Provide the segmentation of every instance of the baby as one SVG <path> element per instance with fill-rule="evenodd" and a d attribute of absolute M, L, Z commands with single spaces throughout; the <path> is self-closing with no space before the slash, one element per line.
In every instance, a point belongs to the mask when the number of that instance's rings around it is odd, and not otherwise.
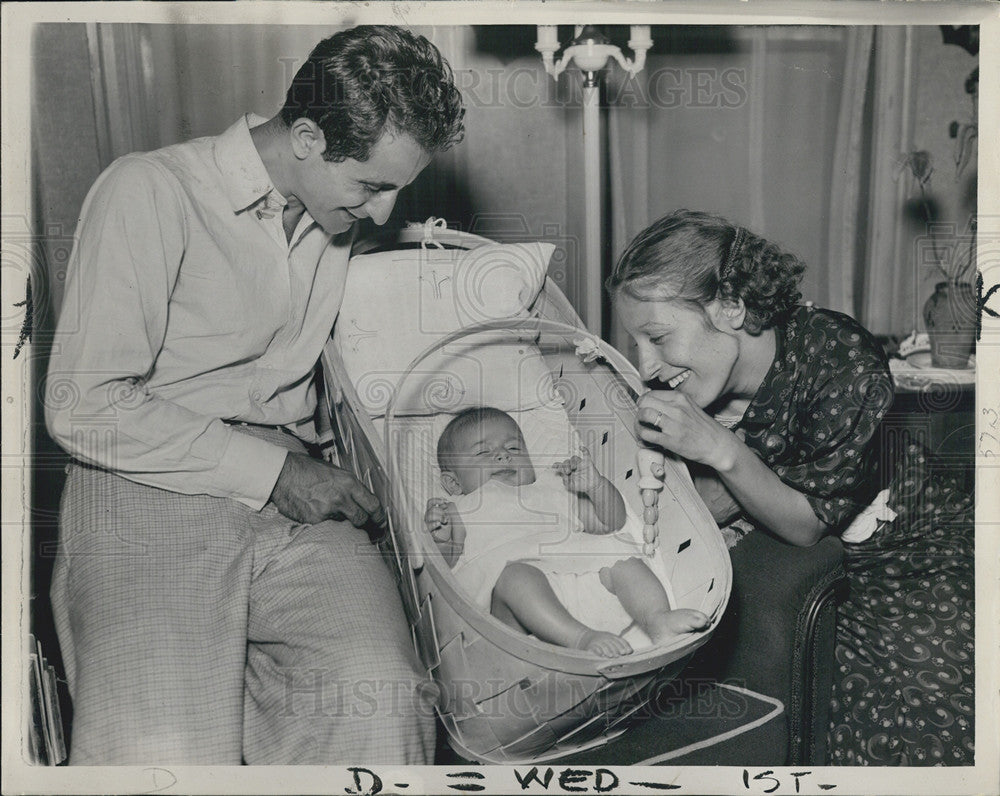
<path fill-rule="evenodd" d="M 637 544 L 613 535 L 624 526 L 627 514 L 622 496 L 609 480 L 600 475 L 586 451 L 536 474 L 518 424 L 509 414 L 491 407 L 469 409 L 456 416 L 443 431 L 437 450 L 443 489 L 456 500 L 429 499 L 424 521 L 460 584 L 499 620 L 548 642 L 613 658 L 633 651 L 622 635 L 589 627 L 571 613 L 564 600 L 585 614 L 596 592 L 615 595 L 623 629 L 633 621 L 657 644 L 672 636 L 706 627 L 709 620 L 703 612 L 687 609 L 672 610 L 664 587 L 642 559 L 632 554 Z"/>

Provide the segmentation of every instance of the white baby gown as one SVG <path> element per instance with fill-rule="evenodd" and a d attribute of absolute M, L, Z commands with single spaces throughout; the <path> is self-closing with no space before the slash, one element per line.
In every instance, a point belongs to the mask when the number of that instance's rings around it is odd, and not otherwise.
<path fill-rule="evenodd" d="M 574 618 L 594 629 L 621 634 L 634 623 L 617 598 L 600 583 L 599 570 L 625 558 L 642 557 L 642 524 L 630 511 L 624 528 L 613 534 L 601 535 L 584 533 L 577 511 L 578 496 L 567 491 L 559 475 L 553 469 L 538 469 L 535 483 L 518 487 L 491 480 L 474 493 L 457 497 L 454 501 L 467 532 L 463 551 L 452 571 L 460 585 L 478 607 L 489 613 L 494 585 L 508 562 L 521 561 L 534 565 L 545 574 L 556 595 Z M 654 566 L 653 570 L 665 587 L 671 604 L 676 604 L 662 568 Z M 649 639 L 635 628 L 640 635 L 634 639 L 641 645 Z"/>

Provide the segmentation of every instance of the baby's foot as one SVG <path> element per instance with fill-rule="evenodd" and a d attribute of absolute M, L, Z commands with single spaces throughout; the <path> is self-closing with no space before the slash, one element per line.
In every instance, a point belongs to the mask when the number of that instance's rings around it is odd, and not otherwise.
<path fill-rule="evenodd" d="M 579 649 L 585 650 L 604 657 L 616 657 L 633 652 L 631 645 L 622 637 L 611 633 L 593 630 L 582 633 L 574 646 Z"/>
<path fill-rule="evenodd" d="M 709 623 L 709 618 L 705 613 L 692 609 L 677 609 L 662 612 L 655 617 L 648 631 L 653 643 L 659 643 L 680 634 L 697 631 L 705 628 Z"/>

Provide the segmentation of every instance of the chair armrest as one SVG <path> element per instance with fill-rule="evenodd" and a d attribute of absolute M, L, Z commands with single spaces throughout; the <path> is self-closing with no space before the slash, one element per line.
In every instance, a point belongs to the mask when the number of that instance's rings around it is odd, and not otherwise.
<path fill-rule="evenodd" d="M 806 597 L 797 618 L 791 678 L 792 692 L 789 704 L 789 764 L 825 765 L 826 761 L 828 727 L 835 669 L 836 621 L 837 607 L 847 596 L 849 582 L 842 564 L 843 548 L 839 540 L 831 537 L 829 546 L 837 553 L 836 561 L 832 568 L 818 579 Z"/>
<path fill-rule="evenodd" d="M 834 666 L 835 605 L 847 583 L 842 567 L 843 547 L 838 538 L 828 536 L 812 547 L 794 547 L 757 530 L 743 537 L 730 552 L 733 568 L 733 585 L 729 607 L 711 642 L 699 654 L 701 667 L 722 681 L 736 684 L 781 700 L 788 710 L 788 759 L 773 764 L 821 762 L 825 754 L 825 736 Z"/>

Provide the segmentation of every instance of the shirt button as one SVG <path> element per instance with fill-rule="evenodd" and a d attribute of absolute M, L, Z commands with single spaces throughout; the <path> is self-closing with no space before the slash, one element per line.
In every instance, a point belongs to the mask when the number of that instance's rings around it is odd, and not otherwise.
<path fill-rule="evenodd" d="M 262 395 L 260 391 L 254 391 L 251 396 L 254 401 L 259 402 L 261 401 L 262 397 Z"/>

